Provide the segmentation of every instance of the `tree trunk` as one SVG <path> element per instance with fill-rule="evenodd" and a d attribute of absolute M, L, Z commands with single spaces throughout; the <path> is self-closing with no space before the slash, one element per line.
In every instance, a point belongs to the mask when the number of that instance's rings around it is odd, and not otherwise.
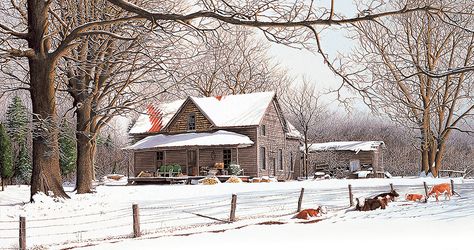
<path fill-rule="evenodd" d="M 92 192 L 93 168 L 93 161 L 95 149 L 95 137 L 91 133 L 91 106 L 90 101 L 86 100 L 82 102 L 82 107 L 78 108 L 76 112 L 77 114 L 76 136 L 77 140 L 77 156 L 76 189 L 79 194 Z"/>
<path fill-rule="evenodd" d="M 30 200 L 33 201 L 33 195 L 40 192 L 50 195 L 61 197 L 68 197 L 62 186 L 62 181 L 60 173 L 59 154 L 58 135 L 54 78 L 55 76 L 55 62 L 48 58 L 49 43 L 45 36 L 48 29 L 48 13 L 50 1 L 36 0 L 28 0 L 27 4 L 28 18 L 28 47 L 35 53 L 28 58 L 29 63 L 30 93 L 32 102 L 33 120 L 34 125 L 32 171 Z"/>
<path fill-rule="evenodd" d="M 54 77 L 54 69 L 52 64 L 45 58 L 35 58 L 29 60 L 30 77 L 32 106 L 33 110 L 33 121 L 35 126 L 33 140 L 33 166 L 31 184 L 31 201 L 33 195 L 40 192 L 50 195 L 62 197 L 68 197 L 62 186 L 62 181 L 60 173 L 58 135 L 55 98 Z"/>

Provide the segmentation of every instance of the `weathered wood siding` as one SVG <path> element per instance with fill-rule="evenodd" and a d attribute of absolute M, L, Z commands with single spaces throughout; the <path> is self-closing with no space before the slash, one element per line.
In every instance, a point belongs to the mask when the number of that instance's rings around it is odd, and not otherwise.
<path fill-rule="evenodd" d="M 165 165 L 174 164 L 179 164 L 182 168 L 182 172 L 185 173 L 186 173 L 187 169 L 187 151 L 185 150 L 166 150 L 165 153 Z"/>
<path fill-rule="evenodd" d="M 262 135 L 261 131 L 259 128 L 257 139 L 258 143 L 258 147 L 265 147 L 266 157 L 266 167 L 264 170 L 260 164 L 260 150 L 258 150 L 257 158 L 258 160 L 258 176 L 274 176 L 279 180 L 286 180 L 292 178 L 292 173 L 290 172 L 288 160 L 290 146 L 288 145 L 283 125 L 280 117 L 278 114 L 274 101 L 271 102 L 261 122 L 260 126 L 265 125 L 265 135 Z M 283 153 L 283 170 L 280 170 L 278 164 L 278 150 L 281 149 Z"/>
<path fill-rule="evenodd" d="M 209 131 L 212 125 L 211 123 L 202 113 L 192 101 L 188 100 L 184 105 L 180 112 L 176 115 L 167 128 L 167 132 L 172 133 L 178 133 L 187 132 L 188 118 L 189 113 L 195 113 L 195 121 L 196 127 L 195 131 L 198 132 Z"/>
<path fill-rule="evenodd" d="M 155 162 L 156 158 L 156 152 L 152 151 L 144 151 L 140 152 L 134 152 L 134 175 L 137 176 L 141 171 L 154 172 L 156 171 L 156 166 Z"/>
<path fill-rule="evenodd" d="M 248 136 L 254 143 L 252 146 L 238 149 L 239 159 L 238 161 L 241 168 L 244 169 L 244 174 L 250 176 L 258 176 L 257 159 L 257 148 L 258 150 L 257 143 L 257 126 L 250 126 L 252 127 L 234 128 L 225 128 L 225 130 L 237 133 Z M 236 163 L 236 151 L 234 148 L 232 151 L 232 158 Z"/>

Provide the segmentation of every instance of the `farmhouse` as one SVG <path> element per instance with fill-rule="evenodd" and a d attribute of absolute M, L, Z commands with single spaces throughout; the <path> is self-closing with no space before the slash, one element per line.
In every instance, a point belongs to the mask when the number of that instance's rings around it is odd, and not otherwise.
<path fill-rule="evenodd" d="M 336 142 L 314 143 L 309 146 L 309 154 L 308 158 L 311 171 L 310 175 L 317 174 L 315 175 L 326 173 L 336 177 L 360 178 L 373 177 L 384 177 L 383 156 L 383 149 L 385 146 L 383 141 L 340 141 Z"/>
<path fill-rule="evenodd" d="M 301 134 L 285 119 L 274 91 L 248 94 L 211 97 L 192 97 L 167 103 L 161 103 L 147 107 L 145 114 L 140 115 L 129 133 L 136 143 L 126 148 L 133 151 L 134 159 L 134 174 L 147 173 L 156 176 L 161 175 L 163 168 L 172 165 L 178 168 L 177 174 L 188 176 L 203 176 L 209 173 L 215 173 L 223 175 L 234 174 L 244 175 L 253 177 L 274 176 L 280 180 L 294 179 L 300 170 L 300 157 L 299 150 Z M 234 169 L 240 170 L 236 174 Z"/>

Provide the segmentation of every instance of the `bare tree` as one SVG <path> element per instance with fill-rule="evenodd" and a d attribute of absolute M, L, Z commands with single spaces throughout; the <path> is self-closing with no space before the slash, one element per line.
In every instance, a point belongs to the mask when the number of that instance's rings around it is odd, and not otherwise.
<path fill-rule="evenodd" d="M 449 23 L 429 13 L 418 12 L 386 18 L 375 22 L 358 23 L 354 25 L 358 34 L 360 47 L 352 57 L 352 69 L 358 72 L 350 76 L 359 89 L 364 89 L 370 99 L 369 105 L 375 110 L 382 114 L 403 125 L 418 131 L 419 149 L 421 153 L 421 171 L 427 174 L 431 172 L 436 177 L 441 167 L 448 140 L 453 131 L 473 132 L 465 129 L 464 123 L 469 121 L 474 113 L 474 86 L 471 80 L 474 72 L 466 71 L 445 75 L 441 77 L 434 77 L 428 72 L 444 72 L 449 69 L 466 67 L 474 64 L 474 33 Z M 463 26 L 473 23 L 473 18 L 459 18 L 458 24 Z M 472 4 L 463 7 L 472 11 Z M 456 14 L 451 17 L 456 19 Z"/>
<path fill-rule="evenodd" d="M 225 30 L 205 33 L 206 39 L 201 41 L 199 45 L 191 49 L 196 51 L 192 57 L 181 61 L 175 78 L 179 78 L 178 90 L 187 95 L 213 96 L 231 94 L 241 94 L 269 90 L 276 90 L 283 89 L 289 84 L 290 80 L 285 71 L 276 63 L 272 62 L 272 58 L 268 54 L 269 44 L 261 39 L 257 39 L 254 32 L 248 28 L 238 27 L 232 27 Z"/>
<path fill-rule="evenodd" d="M 33 172 L 31 190 L 31 196 L 38 192 L 51 193 L 57 196 L 68 197 L 62 188 L 59 165 L 58 138 L 55 91 L 56 67 L 60 59 L 78 44 L 77 40 L 84 36 L 97 35 L 115 36 L 115 34 L 100 28 L 104 26 L 143 19 L 150 21 L 154 28 L 160 27 L 161 22 L 173 22 L 188 27 L 199 29 L 218 29 L 221 22 L 260 28 L 269 39 L 276 42 L 288 44 L 301 41 L 302 26 L 314 30 L 314 26 L 340 25 L 381 18 L 386 16 L 421 11 L 439 11 L 439 9 L 425 4 L 419 6 L 408 5 L 398 9 L 379 12 L 378 5 L 370 5 L 355 18 L 345 18 L 335 14 L 333 0 L 330 8 L 317 8 L 312 2 L 299 1 L 295 2 L 277 1 L 239 2 L 235 3 L 208 1 L 200 1 L 201 9 L 192 8 L 186 11 L 171 12 L 161 9 L 159 4 L 150 6 L 152 12 L 123 0 L 107 0 L 134 15 L 119 18 L 105 17 L 103 21 L 92 20 L 80 25 L 63 18 L 58 12 L 62 2 L 51 0 L 28 0 L 24 2 L 20 0 L 2 4 L 0 16 L 9 16 L 10 22 L 0 24 L 0 49 L 10 57 L 28 60 L 29 79 L 27 88 L 30 92 L 35 126 L 35 135 L 33 139 Z M 78 0 L 77 5 L 86 8 L 92 7 L 88 0 Z M 65 28 L 58 30 L 58 25 Z M 379 3 L 375 0 L 371 3 Z"/>
<path fill-rule="evenodd" d="M 308 159 L 310 142 L 313 138 L 311 136 L 311 132 L 318 123 L 320 123 L 327 113 L 327 108 L 320 102 L 321 94 L 315 90 L 315 84 L 311 84 L 306 80 L 304 80 L 302 85 L 288 89 L 286 93 L 282 95 L 282 104 L 288 115 L 288 119 L 293 122 L 296 128 L 303 133 L 303 140 L 304 154 L 303 169 L 305 173 L 305 177 L 308 177 Z"/>

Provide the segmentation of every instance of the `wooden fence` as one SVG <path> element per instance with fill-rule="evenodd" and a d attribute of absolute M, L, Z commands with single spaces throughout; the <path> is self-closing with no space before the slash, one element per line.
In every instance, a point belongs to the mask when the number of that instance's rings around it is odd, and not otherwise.
<path fill-rule="evenodd" d="M 130 227 L 130 233 L 126 234 L 111 236 L 106 238 L 128 238 L 132 237 L 136 238 L 141 237 L 144 232 L 141 226 L 148 225 L 163 225 L 164 222 L 191 219 L 198 217 L 204 218 L 217 223 L 232 223 L 238 220 L 243 220 L 261 216 L 276 217 L 285 216 L 293 214 L 302 210 L 304 199 L 314 202 L 307 202 L 307 207 L 314 205 L 315 197 L 325 193 L 321 190 L 306 190 L 302 188 L 298 191 L 272 191 L 273 194 L 260 195 L 251 193 L 244 193 L 239 196 L 243 197 L 239 203 L 235 193 L 227 201 L 230 203 L 225 204 L 225 199 L 197 204 L 181 204 L 166 206 L 144 206 L 141 210 L 138 204 L 133 204 L 128 213 L 125 209 L 112 210 L 107 212 L 118 218 L 131 215 L 132 219 L 132 226 L 128 223 L 122 223 L 114 227 Z M 18 238 L 18 247 L 10 248 L 0 246 L 0 249 L 27 249 L 27 229 L 42 228 L 47 229 L 53 227 L 68 226 L 68 224 L 57 222 L 72 217 L 70 216 L 40 219 L 33 219 L 32 222 L 49 222 L 44 225 L 30 227 L 26 226 L 29 222 L 26 217 L 21 216 L 19 219 L 18 228 L 7 228 L 1 227 L 1 223 L 12 222 L 10 221 L 0 221 L 0 240 L 11 239 Z M 107 229 L 111 225 L 101 228 L 89 228 L 85 230 L 61 233 L 44 233 L 30 236 L 34 237 L 60 236 L 62 234 L 76 234 Z M 333 210 L 344 209 L 354 206 L 354 197 L 352 185 L 348 184 L 348 194 L 349 202 L 345 205 L 328 207 Z M 2 236 L 2 231 L 10 231 L 12 230 L 18 230 L 18 236 Z M 111 219 L 103 219 L 90 222 L 84 222 L 73 224 L 76 225 L 101 222 L 107 223 Z M 266 209 L 264 213 L 255 213 L 257 208 L 269 208 L 274 207 L 271 214 Z M 177 211 L 190 215 L 183 217 L 176 217 L 176 213 L 166 214 L 171 211 L 175 212 Z M 249 211 L 252 213 L 238 217 L 238 211 L 242 212 Z M 425 181 L 423 184 L 425 195 L 428 195 L 428 187 Z M 87 217 L 100 214 L 74 215 L 78 217 L 82 216 Z M 451 187 L 454 192 L 454 181 L 451 179 Z M 279 207 L 283 213 L 279 214 L 275 214 Z M 390 183 L 389 190 L 395 190 L 394 186 Z M 227 210 L 228 218 L 222 218 Z M 213 213 L 209 211 L 217 208 L 218 211 Z M 321 204 L 327 197 L 316 203 Z M 149 229 L 147 233 L 153 233 Z M 148 211 L 142 214 L 141 211 Z M 362 192 L 362 188 L 357 192 Z M 269 202 L 269 206 L 264 204 Z M 243 207 L 238 209 L 239 205 Z M 190 226 L 196 225 L 192 223 Z M 52 221 L 57 223 L 50 223 Z"/>

